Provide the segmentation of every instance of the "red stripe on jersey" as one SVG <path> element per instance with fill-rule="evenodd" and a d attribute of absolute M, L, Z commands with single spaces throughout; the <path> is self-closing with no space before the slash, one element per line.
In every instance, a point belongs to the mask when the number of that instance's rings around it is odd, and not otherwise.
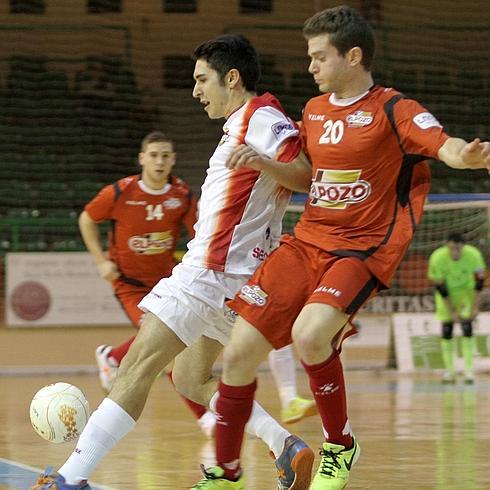
<path fill-rule="evenodd" d="M 249 103 L 244 113 L 243 118 L 243 124 L 240 132 L 239 139 L 239 144 L 244 144 L 250 121 L 253 114 L 258 108 L 262 106 L 262 104 L 258 98 L 253 98 Z"/>
<path fill-rule="evenodd" d="M 222 209 L 218 217 L 216 230 L 211 240 L 208 249 L 208 253 L 205 262 L 207 266 L 215 270 L 224 271 L 227 256 L 235 228 L 241 221 L 246 206 L 248 202 L 253 188 L 260 174 L 259 172 L 248 168 L 242 168 L 230 173 L 230 177 Z M 261 98 L 255 98 L 250 101 L 243 116 L 243 122 L 239 137 L 239 144 L 244 144 L 249 125 L 250 119 L 257 108 L 263 105 L 258 99 Z"/>
<path fill-rule="evenodd" d="M 252 190 L 260 174 L 258 171 L 247 168 L 242 168 L 231 173 L 228 188 L 227 188 L 222 210 L 218 218 L 216 230 L 210 242 L 206 259 L 205 264 L 212 269 L 224 272 L 226 260 L 236 226 L 241 222 L 246 206 L 249 201 Z"/>
<path fill-rule="evenodd" d="M 301 139 L 294 137 L 296 138 L 290 138 L 285 141 L 280 148 L 276 155 L 276 160 L 282 162 L 286 163 L 290 162 L 296 158 L 299 154 L 301 150 Z"/>
<path fill-rule="evenodd" d="M 247 168 L 242 168 L 231 173 L 224 201 L 223 207 L 217 220 L 216 230 L 210 242 L 206 259 L 204 263 L 213 270 L 224 271 L 228 253 L 236 226 L 241 222 L 246 206 L 250 198 L 253 187 L 260 176 L 260 172 Z M 266 93 L 261 96 L 255 97 L 250 100 L 243 115 L 242 126 L 238 139 L 238 144 L 244 144 L 251 117 L 257 109 L 270 105 L 285 114 L 284 110 L 277 99 L 271 93 Z M 284 150 L 287 154 L 293 154 L 295 145 L 285 143 Z"/>

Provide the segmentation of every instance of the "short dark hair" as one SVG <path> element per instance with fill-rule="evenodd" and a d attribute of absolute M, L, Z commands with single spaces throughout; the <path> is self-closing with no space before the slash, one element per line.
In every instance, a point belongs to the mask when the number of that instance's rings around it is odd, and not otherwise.
<path fill-rule="evenodd" d="M 160 131 L 155 131 L 151 132 L 145 136 L 141 143 L 141 151 L 144 152 L 149 144 L 151 143 L 158 142 L 166 142 L 171 143 L 173 148 L 174 144 L 173 142 L 168 136 L 167 138 L 166 134 Z"/>
<path fill-rule="evenodd" d="M 224 79 L 227 73 L 232 69 L 238 69 L 246 91 L 255 92 L 261 73 L 259 60 L 255 49 L 247 38 L 242 35 L 232 34 L 226 34 L 205 42 L 196 47 L 193 54 L 195 60 L 204 59 L 219 75 L 220 80 L 224 85 Z"/>
<path fill-rule="evenodd" d="M 466 241 L 462 233 L 457 232 L 453 232 L 448 235 L 447 239 L 448 243 L 450 241 L 456 243 L 465 243 L 465 241 Z"/>
<path fill-rule="evenodd" d="M 303 29 L 303 35 L 307 40 L 322 34 L 329 34 L 329 41 L 343 57 L 351 48 L 360 47 L 363 55 L 361 63 L 366 70 L 370 71 L 373 63 L 375 51 L 375 36 L 371 27 L 363 17 L 354 9 L 348 6 L 343 5 L 337 7 L 326 9 L 317 13 L 305 21 Z"/>

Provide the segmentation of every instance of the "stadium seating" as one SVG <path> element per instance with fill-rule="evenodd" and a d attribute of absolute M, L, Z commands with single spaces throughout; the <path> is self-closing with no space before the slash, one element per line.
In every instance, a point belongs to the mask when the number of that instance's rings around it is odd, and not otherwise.
<path fill-rule="evenodd" d="M 150 110 L 143 102 L 144 95 L 126 59 L 118 56 L 93 56 L 88 58 L 69 83 L 68 74 L 42 56 L 12 56 L 4 86 L 0 86 L 0 222 L 0 251 L 14 247 L 18 250 L 83 250 L 76 224 L 76 217 L 84 206 L 104 185 L 126 175 L 138 172 L 137 155 L 141 138 L 156 127 L 167 132 L 175 142 L 178 155 L 177 173 L 196 190 L 203 182 L 208 159 L 221 132 L 222 121 L 210 121 L 197 102 L 190 97 L 189 83 L 166 87 L 159 95 L 152 94 L 153 105 Z M 443 122 L 450 133 L 468 138 L 485 134 L 490 120 L 478 94 L 487 92 L 490 82 L 478 71 L 437 70 L 428 66 L 417 69 L 399 69 L 385 65 L 376 72 L 376 81 L 394 86 L 409 95 L 416 97 Z M 296 71 L 286 76 L 277 68 L 274 57 L 265 54 L 262 58 L 263 74 L 258 93 L 269 90 L 278 96 L 293 119 L 299 119 L 306 99 L 318 94 L 318 89 L 307 71 Z M 490 180 L 458 174 L 440 163 L 433 163 L 432 193 L 490 192 Z M 46 225 L 52 219 L 61 221 L 64 232 L 57 235 Z M 30 222 L 25 238 L 20 235 L 14 240 L 11 235 L 25 229 L 26 222 Z M 11 230 L 16 219 L 21 223 L 15 233 Z M 189 120 L 198 130 L 189 131 Z"/>

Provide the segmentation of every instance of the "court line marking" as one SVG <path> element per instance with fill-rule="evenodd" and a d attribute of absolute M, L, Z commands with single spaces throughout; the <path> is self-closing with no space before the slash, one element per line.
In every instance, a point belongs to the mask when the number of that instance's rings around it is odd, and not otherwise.
<path fill-rule="evenodd" d="M 43 470 L 18 462 L 10 460 L 4 458 L 0 458 L 0 484 L 5 485 L 14 490 L 25 490 L 26 486 L 32 485 L 39 474 L 43 473 Z M 90 485 L 93 490 L 116 490 L 115 488 L 90 482 Z M 18 473 L 13 472 L 14 468 Z M 23 486 L 15 486 L 15 484 Z M 19 474 L 18 470 L 21 470 Z"/>

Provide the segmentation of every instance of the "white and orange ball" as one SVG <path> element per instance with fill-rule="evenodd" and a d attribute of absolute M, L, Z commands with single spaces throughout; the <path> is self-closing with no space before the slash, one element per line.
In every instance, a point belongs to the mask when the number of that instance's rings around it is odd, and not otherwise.
<path fill-rule="evenodd" d="M 38 434 L 43 438 L 54 443 L 61 443 L 70 441 L 76 439 L 80 435 L 86 424 L 90 415 L 89 403 L 81 390 L 72 384 L 61 382 L 48 385 L 40 389 L 33 397 L 30 407 L 30 419 L 33 427 Z"/>

